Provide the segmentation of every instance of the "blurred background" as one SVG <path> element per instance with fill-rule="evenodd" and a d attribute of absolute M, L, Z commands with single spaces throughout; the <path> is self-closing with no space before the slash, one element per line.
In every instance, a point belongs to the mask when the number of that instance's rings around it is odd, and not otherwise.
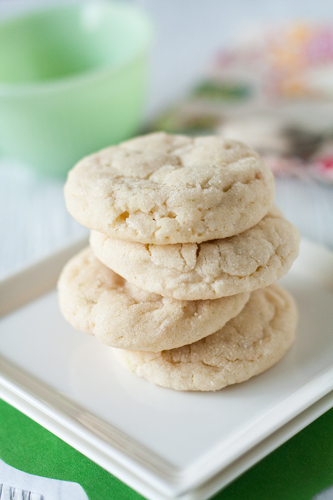
<path fill-rule="evenodd" d="M 199 134 L 215 133 L 244 140 L 258 149 L 274 171 L 277 181 L 277 203 L 288 218 L 300 229 L 302 236 L 333 250 L 333 5 L 331 1 L 285 0 L 274 2 L 267 0 L 236 0 L 229 2 L 218 0 L 119 0 L 119 4 L 133 5 L 145 14 L 152 26 L 152 35 L 148 50 L 147 83 L 142 83 L 143 95 L 137 120 L 124 135 L 129 136 L 152 130 Z M 66 210 L 63 196 L 64 174 L 56 175 L 49 175 L 47 169 L 35 168 L 34 161 L 17 158 L 14 152 L 4 154 L 0 139 L 0 209 L 2 214 L 0 228 L 0 279 L 87 235 L 88 231 L 75 222 Z M 6 22 L 17 15 L 47 7 L 83 3 L 62 1 L 0 0 L 0 23 Z M 10 81 L 3 83 L 5 47 L 0 28 L 0 123 L 2 117 L 3 137 L 13 119 L 6 118 Z M 17 130 L 17 144 L 25 131 Z M 51 157 L 57 153 L 45 151 Z M 52 121 L 52 110 L 47 121 Z"/>

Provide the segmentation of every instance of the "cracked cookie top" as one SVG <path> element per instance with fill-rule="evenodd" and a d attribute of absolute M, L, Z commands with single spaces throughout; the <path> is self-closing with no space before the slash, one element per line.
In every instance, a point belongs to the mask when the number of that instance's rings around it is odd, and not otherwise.
<path fill-rule="evenodd" d="M 102 262 L 132 283 L 141 288 L 161 295 L 183 300 L 213 299 L 252 290 L 266 286 L 281 278 L 290 268 L 298 253 L 300 236 L 298 230 L 284 218 L 279 209 L 274 206 L 258 224 L 238 235 L 227 238 L 198 243 L 190 243 L 167 245 L 144 244 L 117 240 L 92 230 L 90 240 L 93 251 Z"/>
<path fill-rule="evenodd" d="M 274 201 L 274 181 L 272 173 L 256 152 L 242 143 L 213 136 L 192 138 L 160 132 L 143 136 L 103 150 L 80 161 L 69 173 L 65 188 L 65 197 L 68 210 L 83 225 L 118 239 L 146 243 L 164 244 L 200 242 L 235 235 L 255 225 L 268 211 Z"/>
<path fill-rule="evenodd" d="M 123 365 L 140 376 L 158 385 L 179 390 L 206 391 L 213 391 L 218 390 L 228 385 L 244 381 L 264 371 L 279 361 L 293 343 L 297 320 L 297 311 L 293 298 L 281 287 L 275 284 L 268 287 L 252 292 L 249 300 L 241 312 L 227 323 L 221 330 L 192 344 L 175 349 L 163 351 L 157 353 L 115 350 L 114 353 Z"/>
<path fill-rule="evenodd" d="M 249 294 L 245 293 L 215 300 L 199 301 L 179 301 L 144 291 L 131 284 L 102 264 L 88 247 L 70 260 L 63 269 L 58 284 L 60 309 L 65 317 L 75 328 L 94 335 L 104 344 L 118 348 L 154 351 L 169 349 L 190 343 L 209 335 L 221 328 L 227 321 L 238 314 L 249 298 Z"/>

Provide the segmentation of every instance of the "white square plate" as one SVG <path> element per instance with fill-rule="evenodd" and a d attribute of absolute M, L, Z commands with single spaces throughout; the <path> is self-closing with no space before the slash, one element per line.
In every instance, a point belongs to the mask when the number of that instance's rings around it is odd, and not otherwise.
<path fill-rule="evenodd" d="M 56 255 L 38 265 L 3 282 L 1 286 L 0 327 L 0 395 L 106 469 L 151 500 L 180 497 L 185 500 L 207 498 L 322 413 L 332 405 L 332 396 L 318 401 L 333 390 L 333 255 L 328 251 L 308 242 L 302 242 L 300 256 L 282 283 L 296 298 L 300 316 L 296 342 L 281 362 L 266 372 L 246 382 L 215 393 L 182 393 L 155 386 L 127 371 L 115 362 L 108 348 L 100 344 L 95 338 L 76 331 L 63 319 L 59 311 L 54 283 L 64 262 L 81 247 L 82 243 Z"/>

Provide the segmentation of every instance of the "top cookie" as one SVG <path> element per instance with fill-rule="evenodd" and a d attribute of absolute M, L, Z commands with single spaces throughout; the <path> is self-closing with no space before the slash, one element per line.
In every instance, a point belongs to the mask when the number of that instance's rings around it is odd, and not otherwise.
<path fill-rule="evenodd" d="M 103 150 L 80 161 L 69 174 L 65 188 L 65 197 L 68 210 L 83 225 L 117 239 L 145 243 L 164 244 L 200 242 L 235 235 L 257 224 L 268 211 L 274 201 L 274 179 L 269 169 L 254 151 L 240 142 L 222 139 L 216 136 L 192 138 L 179 135 L 170 135 L 160 132 L 137 138 Z"/>

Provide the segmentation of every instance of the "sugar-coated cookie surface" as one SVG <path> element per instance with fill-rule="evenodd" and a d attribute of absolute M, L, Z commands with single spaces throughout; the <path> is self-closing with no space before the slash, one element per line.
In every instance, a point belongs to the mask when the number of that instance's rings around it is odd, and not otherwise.
<path fill-rule="evenodd" d="M 293 342 L 297 319 L 297 311 L 293 298 L 283 289 L 275 284 L 268 287 L 252 292 L 249 300 L 241 312 L 227 323 L 221 330 L 197 342 L 179 348 L 156 353 L 127 351 L 114 348 L 113 352 L 123 365 L 140 376 L 158 385 L 178 390 L 191 391 L 213 391 L 218 390 L 228 385 L 242 382 L 264 371 L 279 361 Z"/>
<path fill-rule="evenodd" d="M 121 240 L 160 244 L 199 242 L 235 235 L 258 223 L 274 202 L 274 179 L 269 169 L 254 151 L 242 143 L 214 136 L 193 138 L 160 132 L 137 138 L 103 150 L 83 159 L 70 171 L 65 188 L 65 197 L 68 210 L 83 225 Z"/>
<path fill-rule="evenodd" d="M 104 344 L 118 348 L 154 351 L 176 347 L 193 342 L 218 330 L 231 318 L 239 313 L 249 298 L 249 293 L 241 294 L 212 301 L 179 301 L 144 291 L 131 284 L 102 264 L 88 247 L 69 261 L 64 268 L 58 282 L 60 308 L 64 316 L 75 328 L 94 335 Z"/>
<path fill-rule="evenodd" d="M 212 240 L 208 242 L 167 245 L 144 244 L 117 240 L 92 230 L 90 240 L 94 253 L 103 263 L 132 283 L 143 289 L 166 296 L 181 300 L 213 299 L 263 287 L 273 283 L 287 273 L 298 254 L 299 244 L 299 231 L 287 220 L 275 206 L 258 224 L 242 233 L 225 239 Z"/>

